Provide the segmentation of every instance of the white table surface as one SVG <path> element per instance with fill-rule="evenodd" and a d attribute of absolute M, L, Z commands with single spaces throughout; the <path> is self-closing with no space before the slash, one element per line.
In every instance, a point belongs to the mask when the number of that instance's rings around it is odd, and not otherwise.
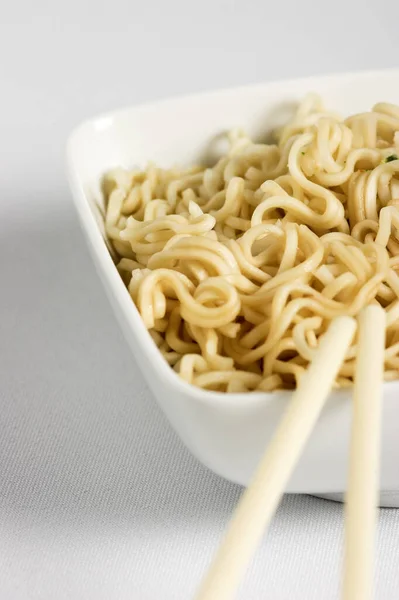
<path fill-rule="evenodd" d="M 208 562 L 241 491 L 207 471 L 190 456 L 170 428 L 150 394 L 118 328 L 93 267 L 76 220 L 64 176 L 63 147 L 69 128 L 87 116 L 119 106 L 173 94 L 289 76 L 399 65 L 398 3 L 341 1 L 325 4 L 307 0 L 278 2 L 189 1 L 141 2 L 116 0 L 106 3 L 78 0 L 63 2 L 27 0 L 3 3 L 0 20 L 1 89 L 0 134 L 0 594 L 1 600 L 177 600 L 190 598 Z M 240 597 L 249 600 L 330 600 L 337 598 L 342 532 L 342 506 L 312 497 L 286 497 L 250 570 Z M 382 510 L 378 552 L 377 598 L 388 600 L 399 598 L 399 511 Z"/>

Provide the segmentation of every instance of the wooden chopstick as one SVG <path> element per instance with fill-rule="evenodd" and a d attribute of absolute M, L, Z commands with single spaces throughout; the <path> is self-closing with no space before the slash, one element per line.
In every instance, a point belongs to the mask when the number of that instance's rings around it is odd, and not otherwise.
<path fill-rule="evenodd" d="M 385 340 L 386 314 L 380 305 L 371 305 L 363 310 L 359 316 L 358 347 L 355 374 L 355 378 L 348 490 L 345 512 L 346 517 L 345 538 L 345 554 L 343 588 L 343 600 L 371 600 L 373 588 L 373 561 L 378 499 L 380 443 Z"/>
<path fill-rule="evenodd" d="M 197 595 L 197 600 L 230 600 L 235 594 L 251 558 L 260 540 L 276 509 L 291 474 L 312 431 L 352 340 L 356 327 L 356 321 L 349 317 L 339 317 L 334 320 L 323 338 L 312 362 L 293 395 L 276 432 L 261 461 L 250 485 L 243 494 L 222 543 Z"/>

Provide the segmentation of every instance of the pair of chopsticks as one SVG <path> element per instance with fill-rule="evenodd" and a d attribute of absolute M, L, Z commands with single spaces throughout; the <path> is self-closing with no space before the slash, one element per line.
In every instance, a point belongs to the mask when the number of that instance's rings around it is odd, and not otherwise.
<path fill-rule="evenodd" d="M 322 340 L 313 360 L 294 393 L 279 426 L 258 467 L 251 483 L 242 496 L 221 545 L 197 595 L 195 600 L 230 600 L 234 597 L 249 562 L 274 514 L 292 472 L 315 425 L 354 336 L 357 326 L 356 320 L 349 317 L 339 317 L 334 320 Z M 358 318 L 358 343 L 353 404 L 353 413 L 348 490 L 346 504 L 345 550 L 343 592 L 343 600 L 369 600 L 372 594 L 374 546 L 377 505 L 382 387 L 384 364 L 385 334 L 385 311 L 377 304 L 364 309 Z"/>

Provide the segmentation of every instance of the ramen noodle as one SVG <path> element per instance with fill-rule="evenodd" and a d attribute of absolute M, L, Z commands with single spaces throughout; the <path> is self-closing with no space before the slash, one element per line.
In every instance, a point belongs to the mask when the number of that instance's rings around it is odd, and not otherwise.
<path fill-rule="evenodd" d="M 293 118 L 275 134 L 275 144 L 254 143 L 241 129 L 228 133 L 229 149 L 213 166 L 163 169 L 151 164 L 144 170 L 115 169 L 105 175 L 103 187 L 106 199 L 105 230 L 118 269 L 156 345 L 170 366 L 186 381 L 205 389 L 228 392 L 267 391 L 296 387 L 333 318 L 340 316 L 356 316 L 367 305 L 378 303 L 386 310 L 385 380 L 399 377 L 399 137 L 399 107 L 386 103 L 376 104 L 371 111 L 343 118 L 325 109 L 318 95 L 309 95 L 299 106 Z M 355 337 L 335 381 L 336 388 L 353 384 L 357 341 Z"/>

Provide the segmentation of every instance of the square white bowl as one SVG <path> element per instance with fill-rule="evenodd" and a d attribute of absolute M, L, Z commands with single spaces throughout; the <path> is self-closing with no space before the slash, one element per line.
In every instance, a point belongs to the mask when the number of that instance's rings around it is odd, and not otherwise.
<path fill-rule="evenodd" d="M 236 126 L 243 127 L 257 139 L 285 121 L 293 106 L 309 91 L 320 93 L 331 108 L 345 114 L 367 110 L 377 101 L 387 101 L 399 104 L 399 70 L 384 70 L 277 82 L 175 98 L 119 111 L 87 121 L 72 132 L 67 144 L 67 169 L 75 205 L 96 266 L 121 326 L 144 375 L 159 404 L 183 442 L 201 462 L 220 475 L 242 485 L 247 483 L 290 398 L 288 392 L 233 394 L 224 394 L 198 389 L 182 381 L 162 357 L 149 334 L 113 262 L 104 240 L 100 213 L 97 207 L 104 205 L 99 181 L 106 171 L 117 166 L 143 166 L 150 160 L 164 166 L 193 163 L 203 159 L 211 160 L 213 151 L 217 151 L 217 135 Z M 286 491 L 322 494 L 343 492 L 346 488 L 347 466 L 351 413 L 350 391 L 345 390 L 332 393 Z M 382 442 L 381 490 L 399 490 L 399 382 L 384 383 L 384 410 Z"/>

